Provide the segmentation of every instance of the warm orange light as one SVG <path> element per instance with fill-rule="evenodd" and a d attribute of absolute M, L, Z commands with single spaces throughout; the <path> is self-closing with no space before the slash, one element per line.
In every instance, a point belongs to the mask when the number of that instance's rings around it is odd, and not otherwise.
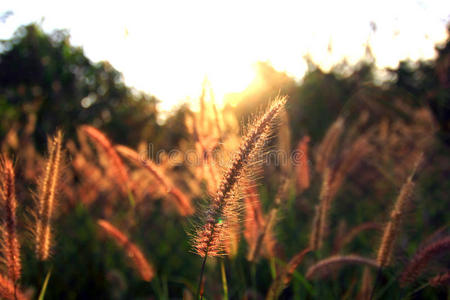
<path fill-rule="evenodd" d="M 434 54 L 434 44 L 446 38 L 445 19 L 447 10 L 443 8 L 448 1 L 413 2 L 381 0 L 374 5 L 366 1 L 351 0 L 344 3 L 326 0 L 320 1 L 206 1 L 202 0 L 182 1 L 90 1 L 84 0 L 68 2 L 16 0 L 7 5 L 14 13 L 2 27 L 0 39 L 8 38 L 3 32 L 11 32 L 20 25 L 45 18 L 42 24 L 47 33 L 56 28 L 66 28 L 70 30 L 72 44 L 82 46 L 87 56 L 94 61 L 107 60 L 118 70 L 124 73 L 125 84 L 150 93 L 162 100 L 160 109 L 167 110 L 184 101 L 196 102 L 201 92 L 203 78 L 208 77 L 216 95 L 216 101 L 220 107 L 224 94 L 242 91 L 254 78 L 253 64 L 258 61 L 267 61 L 277 70 L 286 72 L 297 79 L 302 77 L 307 67 L 302 58 L 307 55 L 325 70 L 345 59 L 350 63 L 355 63 L 364 55 L 367 43 L 370 45 L 378 67 L 395 67 L 400 59 L 431 58 Z"/>

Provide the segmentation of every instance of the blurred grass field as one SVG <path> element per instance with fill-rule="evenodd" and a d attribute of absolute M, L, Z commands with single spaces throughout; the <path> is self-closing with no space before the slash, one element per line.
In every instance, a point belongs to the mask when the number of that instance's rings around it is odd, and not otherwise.
<path fill-rule="evenodd" d="M 12 158 L 16 175 L 17 225 L 23 270 L 19 283 L 22 291 L 37 299 L 47 273 L 52 270 L 44 299 L 194 299 L 202 260 L 195 252 L 191 243 L 197 217 L 182 215 L 170 191 L 176 187 L 187 197 L 197 212 L 204 210 L 218 186 L 208 168 L 214 157 L 226 160 L 237 150 L 241 139 L 266 107 L 278 95 L 287 95 L 286 114 L 274 128 L 265 150 L 267 156 L 273 151 L 291 154 L 306 135 L 311 139 L 306 151 L 307 171 L 289 161 L 277 164 L 263 164 L 252 178 L 262 209 L 262 218 L 267 220 L 284 177 L 289 183 L 272 229 L 274 247 L 266 250 L 253 262 L 248 261 L 249 241 L 244 237 L 246 209 L 241 210 L 236 249 L 219 258 L 208 258 L 205 271 L 204 299 L 224 298 L 223 264 L 229 299 L 263 299 L 290 259 L 309 245 L 316 205 L 318 205 L 324 174 L 317 167 L 325 134 L 340 117 L 344 120 L 343 129 L 328 159 L 329 168 L 337 167 L 351 151 L 357 138 L 364 137 L 371 150 L 358 161 L 354 152 L 350 159 L 355 165 L 345 174 L 330 208 L 328 229 L 322 249 L 307 254 L 280 295 L 280 299 L 365 299 L 368 295 L 361 295 L 364 266 L 350 265 L 331 272 L 327 279 L 307 280 L 304 275 L 313 264 L 334 254 L 354 254 L 375 259 L 386 223 L 401 187 L 411 173 L 418 154 L 424 153 L 424 163 L 415 176 L 416 186 L 396 241 L 391 265 L 385 268 L 377 281 L 373 299 L 447 299 L 450 291 L 447 285 L 432 287 L 426 284 L 431 277 L 449 271 L 448 251 L 432 260 L 416 281 L 401 288 L 398 277 L 418 250 L 449 235 L 450 151 L 450 42 L 437 46 L 437 59 L 430 61 L 402 62 L 397 69 L 388 70 L 389 79 L 381 83 L 371 55 L 355 66 L 341 65 L 326 73 L 312 63 L 301 84 L 263 62 L 259 66 L 259 88 L 251 87 L 236 97 L 238 105 L 215 108 L 205 84 L 203 96 L 199 96 L 199 111 L 193 111 L 185 105 L 172 112 L 164 122 L 160 122 L 156 98 L 135 92 L 123 83 L 120 73 L 106 62 L 94 64 L 84 56 L 82 49 L 72 47 L 64 30 L 47 36 L 36 24 L 20 28 L 11 40 L 3 41 L 0 56 L 0 145 L 2 154 Z M 54 135 L 58 128 L 64 132 L 63 146 L 64 156 L 53 223 L 54 243 L 51 259 L 43 262 L 36 260 L 34 240 L 29 237 L 29 212 L 34 209 L 38 180 L 43 175 L 47 154 L 47 137 Z M 156 167 L 167 180 L 166 184 L 143 167 L 119 155 L 129 180 L 121 186 L 109 151 L 80 129 L 82 125 L 93 126 L 108 138 L 112 146 L 124 145 L 136 151 L 141 157 L 154 160 Z M 149 283 L 141 279 L 126 252 L 97 225 L 99 219 L 107 220 L 125 234 L 142 252 L 156 273 Z M 377 223 L 379 228 L 364 230 L 340 249 L 339 244 L 354 227 L 369 222 Z M 299 189 L 299 172 L 308 172 L 310 184 Z M 186 159 L 189 153 L 198 159 L 198 164 Z M 373 285 L 378 270 L 372 269 Z M 221 176 L 223 168 L 217 167 L 217 177 Z M 250 196 L 242 191 L 241 198 Z"/>

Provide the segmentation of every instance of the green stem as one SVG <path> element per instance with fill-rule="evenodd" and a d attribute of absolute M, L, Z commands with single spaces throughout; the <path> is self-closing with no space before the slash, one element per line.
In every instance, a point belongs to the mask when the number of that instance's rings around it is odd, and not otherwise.
<path fill-rule="evenodd" d="M 378 270 L 377 274 L 372 291 L 370 296 L 370 300 L 373 300 L 375 293 L 377 285 L 381 277 L 382 272 L 382 268 L 381 266 Z"/>
<path fill-rule="evenodd" d="M 222 259 L 220 264 L 221 268 L 222 281 L 223 289 L 224 294 L 223 297 L 224 300 L 228 300 L 228 288 L 226 275 L 224 263 L 224 260 Z"/>
<path fill-rule="evenodd" d="M 203 276 L 206 262 L 207 258 L 207 253 L 206 253 L 203 260 L 201 268 L 200 276 L 197 290 L 195 299 L 199 299 L 199 295 L 201 300 L 203 297 L 203 292 L 200 296 L 200 292 L 202 287 Z"/>

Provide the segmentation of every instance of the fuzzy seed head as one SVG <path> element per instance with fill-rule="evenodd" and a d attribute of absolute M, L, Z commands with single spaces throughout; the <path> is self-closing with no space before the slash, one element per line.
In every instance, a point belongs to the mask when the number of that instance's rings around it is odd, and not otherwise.
<path fill-rule="evenodd" d="M 223 237 L 227 235 L 222 231 L 229 226 L 229 219 L 225 212 L 232 211 L 236 201 L 233 201 L 232 195 L 236 194 L 237 184 L 242 177 L 245 168 L 267 139 L 270 132 L 273 121 L 278 117 L 286 102 L 286 97 L 276 98 L 265 114 L 252 126 L 247 134 L 244 138 L 229 168 L 225 172 L 210 206 L 210 209 L 206 211 L 205 216 L 206 221 L 202 228 L 197 230 L 194 242 L 194 248 L 200 256 L 214 255 L 218 255 L 221 251 L 223 247 Z"/>
<path fill-rule="evenodd" d="M 15 176 L 12 161 L 5 157 L 2 157 L 0 162 L 1 168 L 1 203 L 5 212 L 3 223 L 3 227 L 1 231 L 2 235 L 1 247 L 4 263 L 7 267 L 9 278 L 15 283 L 20 279 L 21 273 L 20 245 L 18 241 L 16 229 L 16 212 L 17 202 L 15 192 Z"/>
<path fill-rule="evenodd" d="M 135 244 L 130 241 L 128 237 L 117 228 L 107 221 L 105 220 L 98 220 L 98 224 L 117 244 L 118 245 L 123 248 L 131 260 L 135 269 L 138 273 L 142 280 L 147 281 L 151 281 L 154 275 L 154 271 L 152 266 L 147 260 L 141 250 Z"/>
<path fill-rule="evenodd" d="M 356 264 L 370 266 L 376 268 L 378 263 L 374 260 L 356 255 L 348 255 L 344 256 L 336 255 L 338 256 L 333 256 L 320 261 L 314 265 L 309 268 L 306 274 L 306 279 L 314 279 L 323 278 L 329 275 L 337 269 L 343 266 L 350 264 Z"/>
<path fill-rule="evenodd" d="M 56 199 L 61 170 L 62 152 L 62 132 L 58 131 L 56 135 L 49 143 L 49 155 L 43 176 L 39 184 L 39 192 L 37 202 L 37 212 L 34 217 L 36 222 L 34 230 L 36 250 L 35 248 L 36 255 L 39 260 L 47 260 L 51 253 L 51 247 L 53 242 L 52 237 L 52 221 L 54 213 L 53 213 L 56 203 Z"/>
<path fill-rule="evenodd" d="M 85 133 L 94 143 L 106 153 L 108 158 L 111 162 L 111 166 L 108 170 L 110 173 L 111 178 L 115 180 L 120 187 L 122 192 L 125 194 L 128 192 L 128 172 L 125 166 L 109 140 L 101 131 L 91 126 L 87 125 L 81 126 L 81 131 Z"/>

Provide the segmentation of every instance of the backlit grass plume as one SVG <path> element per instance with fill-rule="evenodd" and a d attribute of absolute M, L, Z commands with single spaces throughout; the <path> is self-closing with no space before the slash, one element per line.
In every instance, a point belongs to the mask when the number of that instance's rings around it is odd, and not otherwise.
<path fill-rule="evenodd" d="M 373 280 L 372 271 L 367 265 L 364 269 L 361 280 L 360 287 L 360 288 L 357 299 L 364 300 L 370 299 L 372 288 L 373 290 Z"/>
<path fill-rule="evenodd" d="M 0 297 L 1 299 L 12 300 L 21 300 L 30 299 L 24 295 L 15 285 L 12 280 L 9 279 L 0 274 Z"/>
<path fill-rule="evenodd" d="M 344 119 L 340 116 L 331 126 L 328 130 L 326 134 L 317 151 L 316 162 L 316 170 L 319 172 L 323 172 L 325 168 L 329 164 L 332 155 L 338 143 L 339 138 L 344 130 Z"/>
<path fill-rule="evenodd" d="M 170 179 L 166 176 L 154 162 L 150 160 L 145 160 L 139 156 L 139 154 L 134 150 L 122 145 L 119 145 L 114 148 L 122 155 L 131 161 L 136 165 L 144 167 L 147 171 L 151 173 L 161 186 L 165 189 L 166 193 L 170 195 L 172 199 L 174 199 L 179 212 L 182 216 L 190 215 L 194 213 L 194 209 L 192 205 L 189 197 L 184 194 L 181 190 L 174 186 Z"/>
<path fill-rule="evenodd" d="M 407 266 L 400 276 L 400 281 L 401 285 L 405 285 L 408 283 L 413 283 L 416 279 L 425 268 L 431 260 L 441 254 L 450 253 L 450 237 L 446 237 L 441 239 L 422 249 L 416 254 L 412 260 Z"/>
<path fill-rule="evenodd" d="M 331 203 L 332 198 L 330 196 L 330 171 L 327 167 L 324 172 L 320 194 L 319 198 L 320 200 L 320 205 L 316 206 L 315 211 L 315 216 L 313 220 L 313 225 L 310 237 L 309 245 L 312 250 L 318 250 L 322 247 L 323 241 L 324 236 L 327 228 L 327 224 L 325 221 L 328 215 Z"/>
<path fill-rule="evenodd" d="M 366 136 L 362 136 L 355 140 L 349 148 L 343 152 L 336 164 L 332 167 L 327 165 L 323 168 L 322 185 L 319 198 L 320 202 L 318 213 L 314 220 L 314 226 L 310 238 L 310 246 L 312 250 L 317 250 L 321 249 L 323 242 L 328 231 L 330 210 L 334 199 L 342 184 L 348 174 L 362 161 L 364 157 L 370 153 L 371 149 L 368 143 Z"/>
<path fill-rule="evenodd" d="M 449 286 L 450 284 L 450 271 L 447 271 L 447 272 L 440 274 L 437 275 L 429 280 L 429 285 L 433 287 L 444 286 Z"/>
<path fill-rule="evenodd" d="M 249 252 L 247 258 L 250 262 L 258 258 L 264 245 L 265 254 L 267 257 L 271 257 L 275 256 L 276 241 L 273 236 L 273 228 L 277 220 L 278 211 L 282 205 L 288 189 L 289 185 L 289 181 L 286 175 L 284 175 L 281 180 L 279 187 L 271 208 L 268 214 L 264 219 L 263 226 L 256 236 L 256 239 L 253 247 L 250 247 Z"/>
<path fill-rule="evenodd" d="M 96 145 L 106 153 L 108 158 L 111 163 L 111 168 L 107 171 L 111 172 L 110 176 L 120 187 L 123 193 L 126 194 L 128 191 L 128 173 L 121 159 L 115 150 L 112 144 L 106 136 L 102 132 L 92 126 L 86 125 L 81 126 L 81 131 L 85 133 Z"/>
<path fill-rule="evenodd" d="M 62 132 L 58 131 L 53 139 L 49 140 L 49 155 L 43 175 L 39 182 L 39 186 L 37 204 L 37 209 L 34 214 L 35 220 L 35 227 L 33 230 L 35 237 L 36 255 L 39 260 L 47 260 L 50 256 L 52 241 L 52 227 L 51 225 L 58 187 L 57 186 L 60 178 L 61 168 L 62 152 L 61 148 L 62 144 Z"/>
<path fill-rule="evenodd" d="M 246 215 L 244 223 L 245 227 L 244 236 L 249 246 L 247 258 L 250 261 L 256 260 L 262 251 L 264 256 L 269 257 L 274 255 L 275 241 L 271 228 L 272 222 L 270 221 L 276 217 L 270 218 L 277 213 L 275 210 L 272 214 L 272 210 L 268 216 L 264 216 L 261 205 L 258 192 L 254 185 L 247 188 L 245 199 L 244 200 Z"/>
<path fill-rule="evenodd" d="M 308 159 L 308 150 L 309 146 L 310 138 L 309 136 L 304 136 L 297 146 L 297 150 L 300 155 L 298 163 L 296 165 L 297 184 L 297 188 L 298 192 L 304 191 L 309 187 L 310 183 L 310 175 Z"/>
<path fill-rule="evenodd" d="M 240 147 L 228 169 L 224 173 L 216 193 L 210 204 L 209 208 L 204 212 L 205 221 L 204 225 L 196 231 L 194 242 L 194 247 L 198 255 L 204 257 L 200 279 L 200 283 L 202 277 L 205 263 L 208 255 L 211 256 L 221 255 L 223 252 L 223 238 L 224 236 L 223 229 L 227 227 L 224 223 L 228 222 L 228 217 L 225 212 L 233 211 L 229 208 L 235 205 L 236 198 L 230 197 L 236 189 L 239 181 L 243 174 L 245 168 L 261 148 L 271 132 L 273 121 L 277 118 L 284 107 L 286 101 L 286 97 L 278 97 L 273 102 L 268 110 L 250 128 L 248 132 L 241 142 Z"/>
<path fill-rule="evenodd" d="M 237 153 L 234 158 L 229 168 L 225 172 L 217 191 L 207 211 L 204 226 L 197 231 L 196 238 L 194 242 L 194 246 L 198 254 L 204 258 L 208 255 L 213 256 L 221 254 L 222 243 L 219 238 L 222 236 L 221 229 L 226 219 L 224 213 L 231 204 L 229 200 L 230 196 L 235 188 L 246 166 L 253 156 L 266 140 L 270 133 L 272 124 L 275 119 L 283 108 L 286 101 L 286 97 L 276 98 L 265 114 L 251 127 L 248 133 L 244 138 Z"/>
<path fill-rule="evenodd" d="M 1 157 L 1 188 L 0 193 L 4 215 L 2 230 L 1 252 L 3 256 L 3 260 L 7 268 L 8 275 L 15 286 L 21 275 L 20 245 L 18 241 L 16 230 L 16 210 L 17 204 L 15 192 L 15 177 L 13 163 L 7 157 Z"/>
<path fill-rule="evenodd" d="M 146 259 L 142 252 L 135 244 L 131 242 L 127 236 L 109 222 L 105 220 L 98 220 L 98 225 L 121 247 L 122 247 L 132 261 L 135 269 L 138 273 L 142 280 L 147 281 L 151 281 L 154 275 L 154 271 L 152 266 L 150 264 Z"/>
<path fill-rule="evenodd" d="M 407 207 L 410 205 L 412 195 L 415 184 L 414 177 L 416 173 L 418 166 L 422 160 L 421 156 L 417 161 L 413 171 L 406 181 L 403 185 L 398 196 L 393 209 L 391 212 L 390 219 L 385 228 L 384 231 L 381 243 L 379 247 L 377 255 L 377 259 L 378 265 L 382 268 L 389 265 L 391 257 L 395 244 L 400 227 L 405 215 Z"/>
<path fill-rule="evenodd" d="M 351 264 L 365 265 L 370 266 L 376 268 L 378 263 L 374 260 L 356 255 L 345 255 L 347 256 L 335 255 L 320 261 L 314 265 L 309 268 L 306 274 L 306 278 L 312 280 L 310 279 L 315 279 L 324 278 L 328 276 L 333 272 L 343 266 Z"/>
<path fill-rule="evenodd" d="M 307 254 L 311 251 L 308 247 L 292 257 L 290 261 L 288 262 L 284 268 L 278 275 L 272 283 L 267 293 L 266 300 L 277 299 L 283 290 L 290 282 L 296 269 L 300 264 L 303 260 L 306 254 Z"/>

